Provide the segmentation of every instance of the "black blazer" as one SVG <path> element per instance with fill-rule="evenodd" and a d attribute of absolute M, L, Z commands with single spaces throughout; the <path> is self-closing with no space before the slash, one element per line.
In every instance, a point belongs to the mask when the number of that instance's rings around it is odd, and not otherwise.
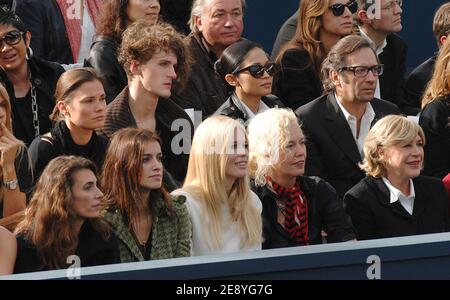
<path fill-rule="evenodd" d="M 417 113 L 420 111 L 422 98 L 425 91 L 426 87 L 432 76 L 437 56 L 437 53 L 434 56 L 428 59 L 412 71 L 409 76 L 406 82 L 407 89 L 408 95 L 408 106 L 415 109 Z"/>
<path fill-rule="evenodd" d="M 313 100 L 322 95 L 323 91 L 322 84 L 319 75 L 314 66 L 307 52 L 303 50 L 295 49 L 289 49 L 284 53 L 280 62 L 280 71 L 275 74 L 273 84 L 273 94 L 279 97 L 286 107 L 292 108 L 294 110 L 303 105 Z"/>
<path fill-rule="evenodd" d="M 407 98 L 405 78 L 407 45 L 397 34 L 389 34 L 386 39 L 387 44 L 383 51 L 379 56 L 380 61 L 384 66 L 384 73 L 379 77 L 380 85 L 381 98 L 397 105 L 403 112 L 408 113 L 407 106 Z"/>
<path fill-rule="evenodd" d="M 317 99 L 299 108 L 295 112 L 298 117 L 307 141 L 307 155 L 305 175 L 312 176 L 319 176 L 331 184 L 336 190 L 341 197 L 353 186 L 364 177 L 364 173 L 358 166 L 362 159 L 350 128 L 338 104 L 333 92 Z M 378 120 L 387 115 L 401 113 L 397 106 L 386 101 L 375 98 L 370 102 L 376 115 L 372 125 Z"/>
<path fill-rule="evenodd" d="M 234 92 L 224 104 L 223 103 L 213 115 L 222 115 L 227 116 L 234 119 L 240 120 L 244 123 L 248 122 L 248 117 L 246 111 L 239 102 L 238 96 Z M 270 108 L 278 107 L 280 108 L 284 108 L 284 106 L 276 96 L 272 95 L 268 95 L 261 97 L 261 101 Z"/>
<path fill-rule="evenodd" d="M 450 172 L 450 94 L 449 96 L 436 99 L 426 105 L 423 109 L 418 122 L 424 131 L 426 143 L 425 144 L 424 151 L 425 157 L 423 174 L 425 175 L 438 177 L 442 179 Z"/>
<path fill-rule="evenodd" d="M 328 235 L 327 242 L 342 242 L 351 240 L 355 238 L 354 231 L 347 215 L 344 210 L 335 190 L 325 181 L 317 177 L 312 177 L 300 176 L 298 179 L 302 190 L 305 195 L 308 207 L 308 233 L 310 244 L 321 244 L 322 240 L 321 231 L 324 230 Z M 257 186 L 252 180 L 252 189 L 262 201 L 263 209 L 262 213 L 263 221 L 263 231 L 264 241 L 262 245 L 263 249 L 277 248 L 293 246 L 300 246 L 288 234 L 282 226 L 277 222 L 278 211 L 275 194 L 266 186 L 261 187 Z"/>
<path fill-rule="evenodd" d="M 413 211 L 413 215 L 409 214 L 398 201 L 390 204 L 390 193 L 387 187 L 381 179 L 368 176 L 362 180 L 345 195 L 344 200 L 347 212 L 350 216 L 354 226 L 358 240 L 382 238 L 444 232 L 449 231 L 448 201 L 446 192 L 443 183 L 438 179 L 430 177 L 420 176 L 413 179 L 415 193 L 415 197 Z"/>

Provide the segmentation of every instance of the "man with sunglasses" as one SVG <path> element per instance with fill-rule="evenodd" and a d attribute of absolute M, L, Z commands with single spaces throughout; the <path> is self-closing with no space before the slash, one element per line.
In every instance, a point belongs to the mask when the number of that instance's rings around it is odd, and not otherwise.
<path fill-rule="evenodd" d="M 374 44 L 378 55 L 381 62 L 384 66 L 384 72 L 379 78 L 375 97 L 384 99 L 394 103 L 400 107 L 404 113 L 412 114 L 408 108 L 405 79 L 407 45 L 402 38 L 395 34 L 402 30 L 402 0 L 358 0 L 359 6 L 356 20 L 359 26 L 360 34 Z"/>
<path fill-rule="evenodd" d="M 363 145 L 370 128 L 377 120 L 388 114 L 399 114 L 400 110 L 397 106 L 387 101 L 381 100 L 374 97 L 378 77 L 383 73 L 383 68 L 371 43 L 364 38 L 356 35 L 352 35 L 343 38 L 332 48 L 322 66 L 323 84 L 325 94 L 295 111 L 301 123 L 307 142 L 308 155 L 305 172 L 309 176 L 318 176 L 328 181 L 336 190 L 341 198 L 346 192 L 363 178 L 364 174 L 358 166 L 363 157 Z"/>
<path fill-rule="evenodd" d="M 219 78 L 214 69 L 214 63 L 218 59 L 225 48 L 241 39 L 241 35 L 243 31 L 243 17 L 246 5 L 245 0 L 194 0 L 191 13 L 190 26 L 192 33 L 185 39 L 192 53 L 194 61 L 188 81 L 184 88 L 175 83 L 172 93 L 172 99 L 184 109 L 192 109 L 195 111 L 201 111 L 203 119 L 212 114 L 223 104 L 231 93 L 231 90 L 223 78 Z"/>

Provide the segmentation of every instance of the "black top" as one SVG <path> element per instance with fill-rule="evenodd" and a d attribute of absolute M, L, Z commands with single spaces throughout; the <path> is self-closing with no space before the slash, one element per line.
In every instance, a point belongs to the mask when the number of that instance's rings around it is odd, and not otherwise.
<path fill-rule="evenodd" d="M 432 76 L 437 56 L 437 52 L 435 55 L 428 59 L 417 67 L 410 73 L 406 82 L 407 89 L 408 95 L 408 105 L 416 109 L 417 113 L 420 111 L 422 98 L 425 91 L 426 87 Z"/>
<path fill-rule="evenodd" d="M 427 104 L 423 109 L 419 119 L 419 123 L 425 134 L 425 140 L 424 153 L 425 157 L 423 174 L 425 175 L 438 177 L 442 179 L 450 172 L 450 95 L 446 97 L 440 97 Z"/>
<path fill-rule="evenodd" d="M 328 235 L 327 242 L 341 242 L 351 240 L 355 238 L 352 226 L 349 219 L 344 210 L 336 192 L 333 187 L 323 180 L 317 177 L 310 177 L 300 176 L 298 179 L 300 187 L 305 195 L 308 207 L 308 230 L 309 244 L 321 244 L 322 240 L 321 231 L 324 230 Z M 265 249 L 295 246 L 300 246 L 296 242 L 277 221 L 278 211 L 275 193 L 266 186 L 258 187 L 252 181 L 252 189 L 262 201 L 263 209 L 262 213 L 263 221 L 263 233 L 264 239 L 262 247 Z"/>
<path fill-rule="evenodd" d="M 413 215 L 409 214 L 399 202 L 390 203 L 390 194 L 389 190 L 381 178 L 376 178 L 368 176 L 361 181 L 346 193 L 344 200 L 347 212 L 351 218 L 356 234 L 358 240 L 382 238 L 445 232 L 449 230 L 448 200 L 444 185 L 439 179 L 430 177 L 420 176 L 413 179 L 415 194 L 413 209 Z"/>
<path fill-rule="evenodd" d="M 48 163 L 54 158 L 61 155 L 72 155 L 84 157 L 93 161 L 99 170 L 101 170 L 106 152 L 107 144 L 107 140 L 102 136 L 97 135 L 94 131 L 90 140 L 86 145 L 79 145 L 74 142 L 65 121 L 59 121 L 52 130 L 48 134 L 37 137 L 32 143 L 29 150 L 33 165 L 35 180 L 36 182 L 37 180 Z"/>
<path fill-rule="evenodd" d="M 36 131 L 33 124 L 33 116 L 32 107 L 31 88 L 25 97 L 21 98 L 16 98 L 16 100 L 12 102 L 13 122 L 14 135 L 19 139 L 23 141 L 26 145 L 30 145 L 36 135 Z M 40 133 L 44 133 L 49 131 L 52 126 L 49 116 L 52 112 L 54 107 L 54 103 L 46 101 L 38 102 L 38 111 L 39 127 Z"/>
<path fill-rule="evenodd" d="M 23 147 L 22 149 L 18 149 L 16 155 L 15 164 L 16 176 L 18 181 L 18 185 L 21 192 L 26 194 L 28 196 L 32 191 L 33 184 L 31 167 L 29 164 L 29 158 L 27 148 Z M 0 202 L 0 220 L 3 216 L 3 202 Z"/>
<path fill-rule="evenodd" d="M 107 240 L 103 240 L 100 234 L 94 229 L 89 221 L 87 221 L 83 224 L 78 237 L 79 239 L 78 246 L 74 254 L 80 257 L 81 267 L 120 263 L 118 245 L 114 234 L 111 234 Z M 42 266 L 43 262 L 38 250 L 30 241 L 26 240 L 20 235 L 16 237 L 18 246 L 17 251 L 17 255 L 15 264 L 14 273 L 21 273 L 43 271 L 49 270 L 48 266 Z M 66 267 L 70 267 L 69 263 Z"/>

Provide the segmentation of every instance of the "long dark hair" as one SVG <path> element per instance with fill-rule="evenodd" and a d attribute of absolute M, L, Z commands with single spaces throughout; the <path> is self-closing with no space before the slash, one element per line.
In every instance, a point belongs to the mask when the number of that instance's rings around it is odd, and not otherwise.
<path fill-rule="evenodd" d="M 240 66 L 247 56 L 250 51 L 255 48 L 259 48 L 264 51 L 261 45 L 257 43 L 253 42 L 249 40 L 241 40 L 227 47 L 223 52 L 220 58 L 216 62 L 214 66 L 217 73 L 223 78 L 228 74 L 230 74 L 234 71 Z"/>
<path fill-rule="evenodd" d="M 121 42 L 121 37 L 123 32 L 126 28 L 127 22 L 127 8 L 129 1 L 127 0 L 109 0 L 102 2 L 101 11 L 99 22 L 97 26 L 97 35 L 103 35 L 108 36 L 114 39 L 119 43 Z"/>

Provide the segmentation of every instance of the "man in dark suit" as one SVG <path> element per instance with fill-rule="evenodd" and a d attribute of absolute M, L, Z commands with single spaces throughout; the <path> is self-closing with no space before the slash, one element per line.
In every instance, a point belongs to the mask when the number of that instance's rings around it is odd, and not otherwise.
<path fill-rule="evenodd" d="M 379 119 L 386 115 L 400 113 L 399 107 L 391 103 L 374 97 L 378 77 L 382 70 L 375 52 L 370 42 L 359 36 L 352 35 L 341 39 L 330 51 L 322 66 L 323 82 L 325 94 L 313 101 L 299 108 L 296 112 L 307 140 L 308 157 L 306 163 L 305 174 L 309 176 L 318 176 L 328 181 L 336 190 L 341 198 L 353 186 L 363 178 L 364 174 L 358 165 L 362 160 L 364 140 L 371 126 Z"/>
<path fill-rule="evenodd" d="M 231 89 L 224 78 L 219 78 L 214 69 L 214 63 L 220 56 L 225 48 L 241 39 L 244 24 L 243 20 L 246 4 L 245 0 L 194 0 L 191 13 L 190 26 L 192 33 L 185 39 L 192 54 L 194 60 L 188 81 L 184 88 L 178 85 L 174 85 L 172 92 L 172 99 L 180 106 L 185 109 L 192 109 L 202 112 L 203 119 L 214 113 L 228 98 L 231 93 Z"/>
<path fill-rule="evenodd" d="M 379 82 L 375 97 L 390 101 L 400 107 L 404 113 L 412 114 L 407 105 L 407 99 L 405 79 L 407 44 L 396 34 L 402 30 L 401 16 L 402 14 L 402 0 L 382 0 L 378 1 L 368 0 L 358 0 L 359 8 L 356 19 L 359 26 L 359 30 L 361 35 L 373 43 L 380 61 L 384 66 L 384 72 L 379 78 Z"/>
<path fill-rule="evenodd" d="M 415 108 L 418 113 L 421 108 L 421 100 L 426 87 L 432 76 L 434 69 L 436 58 L 438 54 L 436 52 L 433 56 L 421 64 L 411 72 L 406 82 L 408 94 L 408 102 L 409 106 Z M 445 42 L 450 31 L 450 1 L 444 4 L 436 11 L 433 22 L 433 30 L 439 49 Z"/>

